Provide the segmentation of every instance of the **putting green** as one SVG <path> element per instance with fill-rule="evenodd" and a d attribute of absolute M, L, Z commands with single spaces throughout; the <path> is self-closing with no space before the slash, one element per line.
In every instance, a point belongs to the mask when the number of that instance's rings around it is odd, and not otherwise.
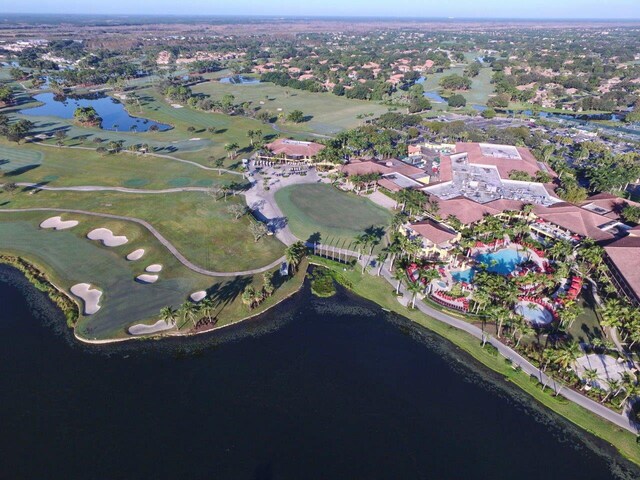
<path fill-rule="evenodd" d="M 365 198 L 343 192 L 330 185 L 324 184 L 305 184 L 286 187 L 276 192 L 275 198 L 279 206 L 288 220 L 288 224 L 294 235 L 301 239 L 306 240 L 319 232 L 322 241 L 334 244 L 346 242 L 350 243 L 355 237 L 371 227 L 386 228 L 389 224 L 392 216 L 390 212 Z"/>

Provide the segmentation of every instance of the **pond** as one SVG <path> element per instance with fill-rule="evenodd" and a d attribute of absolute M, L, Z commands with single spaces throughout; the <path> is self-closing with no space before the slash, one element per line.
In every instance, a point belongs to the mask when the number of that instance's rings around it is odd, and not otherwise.
<path fill-rule="evenodd" d="M 259 84 L 260 80 L 256 78 L 249 77 L 240 75 L 235 75 L 233 76 L 225 77 L 220 79 L 220 83 L 239 85 L 252 85 Z"/>
<path fill-rule="evenodd" d="M 331 299 L 317 299 L 307 288 L 263 315 L 242 325 L 190 339 L 170 339 L 109 346 L 84 346 L 73 340 L 59 311 L 15 269 L 0 265 L 0 418 L 4 440 L 0 455 L 3 479 L 52 478 L 52 467 L 56 478 L 251 479 L 485 479 L 579 479 L 639 478 L 639 471 L 605 443 L 576 427 L 529 398 L 501 376 L 487 370 L 444 339 L 341 289 Z"/>
<path fill-rule="evenodd" d="M 424 92 L 423 96 L 437 103 L 447 103 L 447 100 L 442 97 L 436 92 L 431 91 L 429 92 Z"/>
<path fill-rule="evenodd" d="M 111 97 L 101 94 L 86 98 L 59 97 L 50 92 L 35 95 L 34 99 L 45 104 L 40 106 L 21 110 L 20 113 L 30 116 L 50 116 L 73 120 L 73 115 L 77 107 L 93 107 L 102 119 L 101 129 L 108 130 L 130 132 L 128 131 L 147 132 L 154 124 L 160 132 L 172 129 L 170 125 L 159 123 L 144 118 L 131 116 L 127 111 L 122 103 Z"/>

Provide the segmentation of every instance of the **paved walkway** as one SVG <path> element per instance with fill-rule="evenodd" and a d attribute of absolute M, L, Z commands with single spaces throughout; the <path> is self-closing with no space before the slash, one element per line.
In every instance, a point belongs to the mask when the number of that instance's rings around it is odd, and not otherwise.
<path fill-rule="evenodd" d="M 196 265 L 190 261 L 179 252 L 176 247 L 172 244 L 150 224 L 143 220 L 137 218 L 103 213 L 98 213 L 81 210 L 56 208 L 46 208 L 5 209 L 0 209 L 0 213 L 29 212 L 40 212 L 73 213 L 125 221 L 137 223 L 147 229 L 161 244 L 167 248 L 172 255 L 186 267 L 193 271 L 206 276 L 217 277 L 223 277 L 244 276 L 258 274 L 272 269 L 278 266 L 286 260 L 284 256 L 266 266 L 259 268 L 243 271 L 221 272 L 208 270 Z"/>
<path fill-rule="evenodd" d="M 161 194 L 187 192 L 206 192 L 210 191 L 210 188 L 204 187 L 181 187 L 165 189 L 137 189 L 122 187 L 98 186 L 80 186 L 58 187 L 53 187 L 36 183 L 21 182 L 16 184 L 21 187 L 25 187 L 33 190 L 56 191 L 96 192 L 107 191 L 112 191 L 124 193 L 145 194 Z"/>
<path fill-rule="evenodd" d="M 484 339 L 496 348 L 502 356 L 511 360 L 513 364 L 520 366 L 527 375 L 535 375 L 543 384 L 547 385 L 562 396 L 610 422 L 635 434 L 638 433 L 638 427 L 629 419 L 628 410 L 620 414 L 589 398 L 563 385 L 558 383 L 516 352 L 493 337 L 483 333 L 481 329 L 465 321 L 453 317 L 431 307 L 420 300 L 416 300 L 416 308 L 430 317 L 456 328 L 464 331 L 481 341 Z M 382 275 L 391 285 L 396 286 L 397 282 L 385 264 L 382 270 Z M 403 286 L 399 289 L 408 300 L 412 294 Z"/>

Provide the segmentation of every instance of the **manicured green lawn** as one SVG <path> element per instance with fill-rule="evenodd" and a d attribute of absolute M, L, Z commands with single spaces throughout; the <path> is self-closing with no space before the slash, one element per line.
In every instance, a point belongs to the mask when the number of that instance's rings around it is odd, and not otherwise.
<path fill-rule="evenodd" d="M 343 192 L 330 185 L 324 184 L 291 185 L 278 191 L 275 196 L 277 202 L 287 219 L 292 232 L 300 239 L 307 240 L 314 234 L 319 233 L 322 241 L 334 245 L 345 243 L 345 249 L 355 237 L 371 227 L 387 228 L 393 214 L 365 198 Z"/>
<path fill-rule="evenodd" d="M 191 192 L 147 195 L 112 192 L 63 192 L 41 191 L 33 195 L 24 192 L 0 196 L 0 201 L 9 202 L 3 208 L 53 207 L 85 210 L 93 212 L 130 216 L 148 221 L 184 255 L 191 261 L 204 268 L 217 271 L 239 271 L 261 267 L 270 263 L 283 255 L 284 247 L 274 236 L 263 237 L 256 243 L 248 228 L 249 216 L 236 220 L 226 209 L 233 203 L 244 204 L 244 197 L 229 197 L 227 201 L 215 201 L 205 193 Z"/>
<path fill-rule="evenodd" d="M 226 174 L 221 176 L 216 172 L 209 171 L 176 161 L 150 156 L 137 156 L 127 153 L 111 155 L 101 155 L 93 151 L 74 149 L 39 146 L 35 144 L 17 144 L 0 141 L 0 173 L 6 174 L 5 179 L 12 182 L 42 182 L 55 187 L 85 185 L 112 186 L 132 188 L 157 189 L 170 188 L 178 186 L 200 186 L 205 187 L 219 183 L 229 184 L 235 181 L 242 181 L 240 176 Z"/>
<path fill-rule="evenodd" d="M 178 307 L 195 291 L 207 289 L 214 300 L 219 318 L 217 326 L 227 325 L 262 311 L 298 289 L 304 277 L 304 272 L 280 286 L 275 295 L 263 303 L 259 309 L 251 311 L 241 303 L 241 293 L 245 286 L 253 283 L 257 289 L 262 286 L 262 276 L 237 278 L 209 277 L 192 272 L 181 264 L 145 229 L 129 222 L 114 221 L 74 214 L 62 214 L 63 220 L 76 219 L 81 223 L 70 230 L 56 231 L 38 228 L 41 221 L 55 214 L 46 212 L 31 213 L 0 213 L 0 253 L 22 256 L 45 272 L 54 284 L 68 292 L 70 287 L 77 283 L 89 283 L 103 290 L 100 309 L 96 314 L 80 318 L 77 328 L 78 335 L 91 339 L 105 339 L 126 337 L 126 327 L 140 322 L 153 323 L 162 307 L 169 305 Z M 129 240 L 127 244 L 112 248 L 104 247 L 101 243 L 87 239 L 85 234 L 97 227 L 110 228 L 116 235 L 126 235 Z M 144 267 L 159 262 L 163 268 L 156 283 L 146 285 L 133 281 L 137 275 L 144 273 Z M 138 261 L 127 261 L 124 256 L 139 248 L 145 248 L 145 255 Z"/>
<path fill-rule="evenodd" d="M 290 89 L 269 83 L 263 83 L 252 85 L 244 85 L 224 84 L 214 80 L 193 87 L 194 93 L 201 93 L 209 96 L 215 100 L 219 100 L 226 94 L 233 94 L 237 103 L 250 102 L 252 108 L 258 107 L 271 113 L 275 116 L 279 114 L 285 115 L 294 110 L 301 110 L 305 115 L 310 116 L 309 120 L 299 124 L 293 124 L 281 121 L 279 123 L 283 129 L 292 131 L 309 132 L 327 135 L 333 134 L 343 130 L 353 128 L 363 123 L 364 119 L 358 119 L 358 115 L 373 113 L 376 117 L 388 111 L 387 107 L 373 102 L 355 100 L 337 96 L 330 93 L 314 93 L 301 90 Z M 262 127 L 264 133 L 268 128 Z"/>

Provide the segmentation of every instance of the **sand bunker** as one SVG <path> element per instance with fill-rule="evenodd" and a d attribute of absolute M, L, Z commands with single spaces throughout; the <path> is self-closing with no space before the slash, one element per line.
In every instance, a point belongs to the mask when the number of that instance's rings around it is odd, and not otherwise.
<path fill-rule="evenodd" d="M 151 273 L 157 273 L 162 271 L 163 266 L 160 264 L 153 264 L 146 267 L 145 271 Z"/>
<path fill-rule="evenodd" d="M 147 274 L 143 274 L 136 277 L 136 280 L 142 283 L 144 283 L 149 284 L 154 283 L 158 280 L 159 276 L 157 275 Z"/>
<path fill-rule="evenodd" d="M 150 334 L 171 329 L 174 325 L 163 320 L 159 320 L 152 325 L 138 324 L 131 326 L 128 330 L 130 334 L 135 335 L 143 335 Z"/>
<path fill-rule="evenodd" d="M 84 315 L 91 315 L 97 312 L 100 308 L 99 301 L 102 295 L 102 291 L 98 289 L 92 289 L 89 283 L 78 283 L 80 284 L 73 285 L 70 290 L 72 294 L 82 299 L 84 303 Z"/>
<path fill-rule="evenodd" d="M 128 242 L 128 238 L 125 236 L 115 236 L 111 230 L 104 228 L 99 228 L 93 230 L 87 234 L 87 238 L 93 240 L 97 240 L 102 241 L 103 244 L 108 247 L 114 247 L 126 244 Z"/>
<path fill-rule="evenodd" d="M 203 291 L 197 291 L 191 294 L 189 298 L 194 302 L 198 302 L 204 299 L 207 295 L 206 291 L 202 290 Z"/>
<path fill-rule="evenodd" d="M 183 108 L 183 105 L 177 104 L 171 104 L 172 107 L 178 109 Z"/>
<path fill-rule="evenodd" d="M 135 261 L 140 259 L 144 255 L 145 251 L 144 249 L 137 249 L 130 253 L 126 256 L 126 259 L 130 261 Z"/>
<path fill-rule="evenodd" d="M 55 216 L 47 219 L 43 221 L 39 227 L 47 229 L 52 228 L 56 230 L 62 230 L 71 228 L 77 226 L 79 222 L 75 220 L 71 220 L 63 221 L 60 216 Z"/>

